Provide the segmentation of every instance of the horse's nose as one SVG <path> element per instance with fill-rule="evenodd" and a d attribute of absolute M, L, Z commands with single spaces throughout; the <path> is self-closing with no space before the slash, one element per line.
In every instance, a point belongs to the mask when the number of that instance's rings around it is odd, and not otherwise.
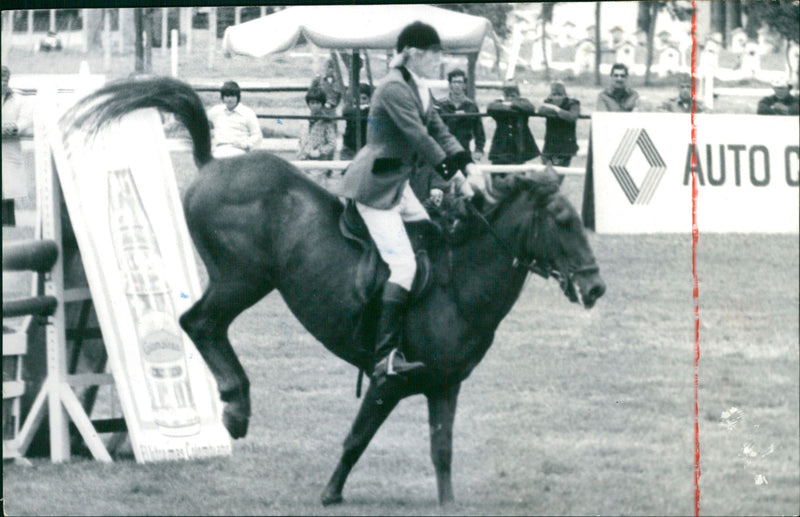
<path fill-rule="evenodd" d="M 590 289 L 589 296 L 595 301 L 604 295 L 606 288 L 605 283 L 601 280 L 594 286 Z"/>
<path fill-rule="evenodd" d="M 588 309 L 592 308 L 596 301 L 605 294 L 606 286 L 602 279 L 597 277 L 586 287 L 589 287 L 583 296 L 584 307 Z"/>

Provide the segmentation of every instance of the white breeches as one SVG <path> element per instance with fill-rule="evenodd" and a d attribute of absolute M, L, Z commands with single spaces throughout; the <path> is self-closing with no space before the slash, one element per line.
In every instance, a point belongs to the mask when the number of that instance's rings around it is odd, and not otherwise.
<path fill-rule="evenodd" d="M 402 221 L 416 221 L 429 219 L 427 212 L 414 194 L 408 182 L 406 181 L 400 202 L 395 206 L 387 210 L 376 209 L 356 202 L 356 206 L 365 223 L 382 259 L 386 262 L 390 270 L 390 276 L 388 280 L 410 291 L 416 272 L 416 262 L 414 252 Z"/>

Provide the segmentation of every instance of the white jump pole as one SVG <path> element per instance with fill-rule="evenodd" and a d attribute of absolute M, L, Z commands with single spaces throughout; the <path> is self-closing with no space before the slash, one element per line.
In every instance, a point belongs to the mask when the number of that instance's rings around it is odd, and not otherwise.
<path fill-rule="evenodd" d="M 178 30 L 172 28 L 171 33 L 171 77 L 178 77 Z"/>

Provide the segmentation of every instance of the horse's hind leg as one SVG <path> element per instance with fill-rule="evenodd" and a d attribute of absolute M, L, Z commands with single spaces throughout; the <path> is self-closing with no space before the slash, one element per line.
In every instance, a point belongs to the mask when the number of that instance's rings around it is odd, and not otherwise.
<path fill-rule="evenodd" d="M 212 281 L 201 298 L 180 318 L 180 324 L 193 341 L 215 377 L 222 400 L 226 403 L 223 414 L 223 423 L 233 438 L 240 438 L 246 435 L 250 414 L 249 380 L 231 345 L 227 335 L 229 325 L 239 314 L 262 298 L 270 291 L 271 287 L 242 282 L 224 283 Z"/>
<path fill-rule="evenodd" d="M 344 450 L 336 468 L 321 496 L 321 501 L 323 505 L 337 504 L 343 502 L 342 491 L 347 478 L 352 468 L 358 460 L 379 428 L 403 396 L 399 391 L 392 392 L 384 387 L 378 390 L 374 383 L 370 383 L 358 414 L 349 434 L 344 442 Z"/>

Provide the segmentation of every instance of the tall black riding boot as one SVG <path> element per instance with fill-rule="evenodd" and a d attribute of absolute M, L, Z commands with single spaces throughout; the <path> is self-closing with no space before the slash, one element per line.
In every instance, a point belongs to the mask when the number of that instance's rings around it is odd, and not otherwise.
<path fill-rule="evenodd" d="M 380 384 L 385 381 L 387 377 L 400 376 L 424 368 L 424 363 L 418 362 L 408 362 L 398 349 L 402 342 L 401 338 L 406 305 L 409 293 L 406 289 L 394 283 L 386 282 L 382 296 L 382 307 L 376 335 L 375 348 L 376 362 L 372 377 Z"/>

